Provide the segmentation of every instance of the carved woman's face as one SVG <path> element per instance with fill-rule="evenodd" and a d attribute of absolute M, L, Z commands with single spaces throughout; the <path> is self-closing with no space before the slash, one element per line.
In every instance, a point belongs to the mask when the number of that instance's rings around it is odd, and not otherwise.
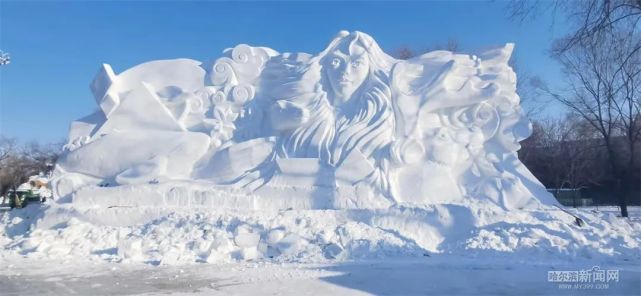
<path fill-rule="evenodd" d="M 365 80 L 369 72 L 369 60 L 366 52 L 364 48 L 355 44 L 350 49 L 351 54 L 347 54 L 339 50 L 332 52 L 325 61 L 325 67 L 329 81 L 334 94 L 334 105 L 338 106 L 348 101 Z"/>

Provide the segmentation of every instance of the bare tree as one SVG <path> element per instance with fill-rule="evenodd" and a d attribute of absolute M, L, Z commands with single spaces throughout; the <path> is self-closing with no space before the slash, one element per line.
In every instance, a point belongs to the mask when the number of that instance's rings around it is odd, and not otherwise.
<path fill-rule="evenodd" d="M 461 48 L 459 42 L 455 39 L 450 39 L 444 44 L 437 44 L 432 46 L 426 47 L 421 50 L 415 50 L 406 45 L 404 45 L 395 50 L 395 54 L 394 55 L 396 58 L 406 60 L 432 51 L 441 50 L 445 50 L 453 52 L 458 52 Z"/>
<path fill-rule="evenodd" d="M 560 119 L 550 118 L 533 121 L 533 135 L 524 141 L 518 157 L 522 160 L 545 185 L 557 189 L 566 188 L 579 188 L 591 184 L 599 184 L 603 178 L 601 159 L 599 152 L 600 145 L 593 138 L 594 130 L 582 118 L 570 115 Z"/>
<path fill-rule="evenodd" d="M 15 139 L 7 138 L 0 138 L 0 195 L 4 195 L 10 189 L 15 188 L 26 181 L 31 176 L 36 174 L 49 172 L 53 167 L 61 149 L 61 144 L 56 143 L 43 146 L 36 142 L 32 142 L 25 145 L 18 146 Z"/>
<path fill-rule="evenodd" d="M 6 159 L 10 157 L 11 154 L 15 152 L 16 148 L 16 140 L 12 138 L 8 138 L 3 136 L 0 136 L 0 169 L 2 169 L 3 165 L 3 163 Z"/>
<path fill-rule="evenodd" d="M 428 52 L 438 50 L 444 50 L 454 52 L 458 52 L 462 49 L 460 44 L 458 40 L 451 38 L 446 43 L 442 44 L 437 44 L 433 46 L 427 48 L 422 51 L 424 52 Z"/>
<path fill-rule="evenodd" d="M 531 0 L 529 1 L 517 0 L 506 1 L 506 11 L 510 19 L 522 22 L 535 19 L 538 15 L 551 14 L 556 18 L 560 14 L 565 18 L 572 22 L 575 27 L 569 35 L 556 48 L 557 53 L 565 51 L 580 43 L 584 39 L 604 34 L 618 27 L 633 27 L 637 25 L 641 16 L 641 1 L 637 0 L 586 0 L 576 1 L 554 0 Z"/>
<path fill-rule="evenodd" d="M 604 36 L 595 36 L 591 38 L 585 38 L 567 50 L 560 52 L 556 57 L 561 63 L 567 78 L 568 91 L 553 91 L 543 85 L 540 88 L 584 119 L 596 130 L 606 150 L 620 199 L 620 204 L 623 217 L 628 217 L 626 195 L 631 192 L 633 184 L 638 180 L 634 180 L 636 147 L 641 137 L 639 86 L 641 79 L 641 68 L 639 64 L 641 52 L 635 49 L 636 41 L 630 37 L 630 33 L 620 34 L 613 32 L 605 42 Z M 627 152 L 617 147 L 619 138 L 624 139 Z"/>
<path fill-rule="evenodd" d="M 407 46 L 403 46 L 396 50 L 395 57 L 399 59 L 406 60 L 416 56 L 416 55 L 413 50 L 412 50 Z"/>
<path fill-rule="evenodd" d="M 579 115 L 595 129 L 607 153 L 611 174 L 615 180 L 622 217 L 628 217 L 626 195 L 632 193 L 638 181 L 637 146 L 641 137 L 639 85 L 641 77 L 641 41 L 639 29 L 641 18 L 641 0 L 585 0 L 581 1 L 512 1 L 507 5 L 510 17 L 523 21 L 535 17 L 540 11 L 547 11 L 556 14 L 561 12 L 574 27 L 567 36 L 555 42 L 549 52 L 561 63 L 567 78 L 567 90 L 551 90 L 541 82 L 538 87 L 544 92 L 565 105 L 574 113 Z M 618 146 L 625 146 L 624 151 Z"/>
<path fill-rule="evenodd" d="M 562 16 L 575 26 L 567 36 L 556 41 L 551 50 L 553 55 L 560 55 L 576 46 L 581 46 L 584 42 L 596 39 L 606 43 L 610 39 L 613 32 L 629 32 L 631 36 L 638 35 L 637 31 L 641 20 L 641 0 L 584 0 L 578 1 L 550 0 L 535 0 L 529 1 L 513 0 L 506 3 L 509 18 L 523 22 L 532 19 L 544 13 L 551 13 L 556 19 L 561 11 Z M 624 59 L 633 57 L 641 48 L 641 43 L 636 37 L 629 51 L 624 55 Z"/>
<path fill-rule="evenodd" d="M 586 0 L 584 1 L 578 1 L 566 2 L 565 5 L 569 13 L 569 18 L 575 22 L 577 27 L 573 32 L 558 42 L 553 49 L 556 54 L 560 54 L 569 50 L 587 40 L 600 39 L 607 42 L 613 32 L 624 31 L 634 32 L 641 19 L 641 1 L 637 0 Z M 631 56 L 641 48 L 641 43 L 636 42 L 633 49 L 626 53 L 626 56 Z"/>
<path fill-rule="evenodd" d="M 518 0 L 511 0 L 506 2 L 505 1 L 505 6 L 508 18 L 515 21 L 522 22 L 530 21 L 535 19 L 535 18 L 543 13 L 550 13 L 555 16 L 558 9 L 559 10 L 565 3 L 561 1 L 533 0 L 528 1 Z"/>

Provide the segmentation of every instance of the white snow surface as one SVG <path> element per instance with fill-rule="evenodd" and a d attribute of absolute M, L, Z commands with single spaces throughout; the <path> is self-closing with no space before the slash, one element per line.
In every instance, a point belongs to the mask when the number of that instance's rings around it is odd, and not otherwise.
<path fill-rule="evenodd" d="M 80 208 L 50 202 L 41 206 L 36 204 L 0 214 L 0 283 L 6 295 L 90 294 L 101 295 L 142 294 L 259 295 L 270 294 L 293 295 L 423 295 L 427 294 L 450 295 L 567 295 L 638 295 L 641 290 L 641 208 L 631 207 L 631 219 L 616 217 L 616 210 L 569 210 L 586 221 L 582 227 L 576 226 L 574 217 L 556 208 L 516 211 L 508 211 L 488 204 L 446 205 L 415 207 L 395 207 L 385 210 L 310 210 L 246 211 L 119 207 L 109 208 Z M 589 269 L 594 267 L 620 270 L 620 279 L 604 288 L 566 289 L 547 281 L 547 271 Z"/>
<path fill-rule="evenodd" d="M 546 281 L 547 272 L 557 270 L 583 270 L 591 268 L 595 261 L 543 261 L 530 258 L 514 259 L 490 258 L 486 260 L 479 258 L 471 259 L 448 255 L 438 257 L 386 260 L 372 260 L 338 263 L 286 263 L 252 262 L 233 264 L 209 264 L 170 266 L 84 262 L 78 265 L 78 260 L 26 261 L 12 262 L 0 272 L 0 283 L 4 295 L 228 295 L 430 295 L 638 295 L 641 291 L 640 271 L 636 263 L 606 263 L 599 266 L 620 271 L 619 281 L 602 288 L 563 288 L 559 284 Z"/>
<path fill-rule="evenodd" d="M 608 258 L 613 261 L 624 260 L 640 262 L 641 224 L 604 212 L 578 211 L 576 215 L 586 222 L 583 226 L 576 225 L 574 217 L 556 208 L 516 211 L 506 211 L 487 203 L 414 207 L 395 207 L 384 210 L 307 210 L 255 211 L 120 207 L 106 208 L 81 208 L 49 203 L 41 207 L 31 205 L 25 209 L 11 211 L 3 214 L 0 241 L 3 254 L 16 253 L 31 258 L 83 258 L 96 261 L 148 263 L 154 265 L 231 262 L 261 260 L 276 262 L 323 262 L 337 260 L 431 256 L 435 254 L 453 254 L 466 257 L 501 257 L 505 256 L 565 259 L 592 258 Z"/>

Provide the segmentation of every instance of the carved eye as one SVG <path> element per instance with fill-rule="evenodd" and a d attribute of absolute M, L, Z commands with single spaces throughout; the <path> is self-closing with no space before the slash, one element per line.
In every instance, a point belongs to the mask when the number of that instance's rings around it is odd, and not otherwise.
<path fill-rule="evenodd" d="M 351 63 L 353 67 L 359 67 L 364 63 L 360 60 L 355 60 L 357 61 L 354 61 Z"/>
<path fill-rule="evenodd" d="M 336 68 L 340 66 L 341 62 L 340 59 L 336 58 L 334 58 L 331 63 L 332 66 Z"/>

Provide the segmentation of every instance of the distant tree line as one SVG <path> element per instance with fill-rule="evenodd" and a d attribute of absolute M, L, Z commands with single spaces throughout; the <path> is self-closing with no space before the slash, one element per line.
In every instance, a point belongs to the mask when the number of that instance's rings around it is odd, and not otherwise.
<path fill-rule="evenodd" d="M 616 197 L 623 217 L 628 217 L 627 204 L 633 200 L 636 204 L 641 197 L 638 190 L 641 179 L 639 175 L 639 144 L 641 134 L 641 0 L 529 1 L 513 1 L 508 2 L 507 11 L 512 19 L 523 21 L 534 18 L 542 13 L 550 13 L 563 18 L 573 27 L 566 36 L 555 41 L 550 50 L 550 55 L 560 63 L 566 78 L 563 88 L 552 89 L 539 79 L 533 78 L 532 82 L 542 95 L 552 98 L 566 106 L 570 115 L 577 117 L 589 132 L 580 142 L 596 149 L 599 157 L 594 156 L 590 159 L 603 159 L 606 164 L 598 168 L 607 176 L 606 181 L 601 180 Z M 562 141 L 560 145 L 569 146 L 573 141 Z"/>
<path fill-rule="evenodd" d="M 10 189 L 15 189 L 20 185 L 28 180 L 29 177 L 41 173 L 49 173 L 52 169 L 61 151 L 61 144 L 55 144 L 43 145 L 37 142 L 31 142 L 24 144 L 20 144 L 16 139 L 0 136 L 0 196 L 4 196 Z"/>
<path fill-rule="evenodd" d="M 561 118 L 535 119 L 533 123 L 533 132 L 531 136 L 522 142 L 519 152 L 519 158 L 546 187 L 557 191 L 567 189 L 579 189 L 582 195 L 592 198 L 594 203 L 604 205 L 619 205 L 621 196 L 626 199 L 626 204 L 641 205 L 641 196 L 640 183 L 633 180 L 641 180 L 641 162 L 638 152 L 641 147 L 641 142 L 637 140 L 632 151 L 627 144 L 627 139 L 621 135 L 612 137 L 611 142 L 616 157 L 615 161 L 622 162 L 617 166 L 628 168 L 626 178 L 629 183 L 621 184 L 621 176 L 611 169 L 612 165 L 608 149 L 599 135 L 598 131 L 588 122 L 580 116 L 570 114 Z"/>

